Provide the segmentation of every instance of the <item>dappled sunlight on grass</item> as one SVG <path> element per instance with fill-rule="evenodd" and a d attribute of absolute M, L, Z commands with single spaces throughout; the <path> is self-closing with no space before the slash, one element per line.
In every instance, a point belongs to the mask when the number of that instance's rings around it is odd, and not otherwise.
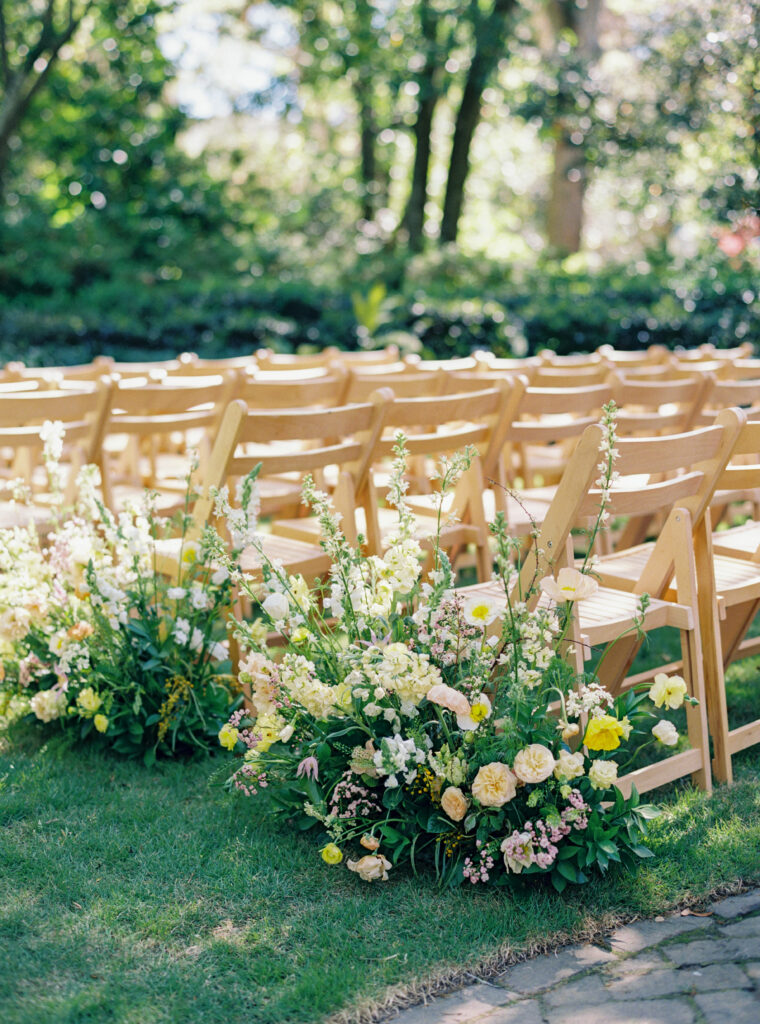
<path fill-rule="evenodd" d="M 368 886 L 342 868 L 328 868 L 314 854 L 312 839 L 278 830 L 255 818 L 255 803 L 229 799 L 207 783 L 214 764 L 168 764 L 154 771 L 87 752 L 43 752 L 22 736 L 0 756 L 3 831 L 0 840 L 0 1015 L 4 1024 L 50 1024 L 101 1021 L 135 1024 L 245 1019 L 253 1024 L 308 1024 L 344 1007 L 381 997 L 388 988 L 474 964 L 508 948 L 519 951 L 574 936 L 625 916 L 655 914 L 685 899 L 698 900 L 722 885 L 760 877 L 760 799 L 757 756 L 749 752 L 737 761 L 739 782 L 708 798 L 687 788 L 673 789 L 665 815 L 653 823 L 651 845 L 656 855 L 630 876 L 615 874 L 559 896 L 544 885 L 524 885 L 515 890 L 438 889 L 433 878 L 398 870 L 384 886 Z"/>

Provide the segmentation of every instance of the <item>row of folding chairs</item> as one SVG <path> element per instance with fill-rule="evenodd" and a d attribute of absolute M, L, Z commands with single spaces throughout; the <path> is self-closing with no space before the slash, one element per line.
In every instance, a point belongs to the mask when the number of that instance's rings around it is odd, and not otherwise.
<path fill-rule="evenodd" d="M 590 354 L 559 356 L 549 350 L 542 350 L 533 357 L 500 359 L 485 351 L 477 351 L 467 358 L 423 361 L 416 354 L 402 357 L 396 345 L 369 351 L 342 351 L 332 346 L 310 354 L 280 354 L 264 348 L 243 356 L 205 360 L 192 353 L 183 353 L 174 359 L 143 362 L 118 362 L 110 357 L 99 356 L 88 364 L 52 366 L 43 368 L 27 367 L 21 362 L 8 363 L 0 372 L 0 384 L 34 381 L 56 387 L 62 382 L 93 381 L 104 375 L 119 375 L 125 379 L 140 377 L 162 379 L 168 376 L 212 375 L 232 371 L 274 373 L 342 368 L 359 374 L 409 372 L 432 373 L 437 370 L 489 372 L 504 375 L 521 372 L 534 384 L 559 385 L 570 376 L 577 386 L 586 383 L 601 383 L 611 369 L 627 375 L 654 379 L 708 372 L 734 379 L 758 376 L 752 343 L 746 342 L 733 348 L 720 349 L 708 344 L 696 348 L 670 351 L 656 344 L 638 352 L 619 351 L 606 344 Z"/>
<path fill-rule="evenodd" d="M 522 374 L 452 394 L 402 398 L 381 386 L 368 401 L 335 407 L 260 410 L 222 393 L 211 401 L 207 382 L 171 389 L 165 385 L 132 387 L 104 378 L 88 391 L 12 392 L 0 397 L 0 451 L 11 454 L 8 472 L 19 469 L 19 456 L 35 446 L 41 417 L 64 421 L 71 460 L 70 488 L 77 462 L 92 461 L 102 465 L 107 481 L 123 452 L 108 453 L 109 429 L 155 444 L 155 468 L 182 453 L 160 450 L 160 435 L 198 431 L 206 438 L 208 451 L 197 482 L 200 498 L 194 510 L 197 530 L 210 518 L 209 488 L 236 480 L 261 463 L 262 511 L 273 519 L 264 550 L 290 570 L 314 579 L 328 570 L 315 522 L 297 511 L 301 479 L 309 471 L 330 490 L 350 540 L 362 533 L 370 550 L 383 552 L 394 517 L 383 505 L 378 490 L 396 431 L 407 434 L 415 487 L 409 501 L 417 516 L 420 540 L 428 544 L 437 515 L 428 474 L 429 460 L 471 444 L 479 452 L 450 498 L 459 520 L 445 525 L 442 540 L 452 556 L 473 551 L 481 588 L 492 587 L 488 523 L 506 508 L 514 532 L 521 532 L 526 542 L 525 574 L 553 572 L 574 558 L 571 537 L 594 514 L 599 440 L 598 409 L 613 393 L 609 383 L 583 388 L 533 389 Z M 640 772 L 628 782 L 644 790 L 687 774 L 707 789 L 712 779 L 730 780 L 732 754 L 760 740 L 760 721 L 734 730 L 728 728 L 724 684 L 725 664 L 747 652 L 747 631 L 760 605 L 760 528 L 753 522 L 712 535 L 713 516 L 755 497 L 760 489 L 760 427 L 739 410 L 725 409 L 709 427 L 668 423 L 674 429 L 662 437 L 663 415 L 660 410 L 648 424 L 635 412 L 630 431 L 625 430 L 626 406 L 620 416 L 620 485 L 613 490 L 612 515 L 629 524 L 616 548 L 603 554 L 599 564 L 604 587 L 598 596 L 580 605 L 575 648 L 578 653 L 609 643 L 633 622 L 640 593 L 652 598 L 641 625 L 644 632 L 667 625 L 678 629 L 682 639 L 681 671 L 699 705 L 688 710 L 690 749 Z M 550 450 L 573 446 L 557 458 L 558 485 L 525 489 L 518 495 L 506 491 L 512 446 L 541 447 Z M 639 636 L 632 636 L 614 648 L 602 663 L 603 678 L 614 691 L 628 685 Z M 127 396 L 150 396 L 159 404 L 130 411 Z M 260 570 L 260 552 L 252 550 L 245 553 L 244 566 L 251 574 Z M 631 524 L 640 524 L 653 539 L 625 537 Z M 536 407 L 541 391 L 552 390 L 550 411 Z M 589 404 L 559 407 L 560 401 L 581 401 Z M 180 404 L 166 407 L 167 393 Z M 222 375 L 222 388 L 235 378 Z M 44 519 L 43 500 L 36 513 Z"/>

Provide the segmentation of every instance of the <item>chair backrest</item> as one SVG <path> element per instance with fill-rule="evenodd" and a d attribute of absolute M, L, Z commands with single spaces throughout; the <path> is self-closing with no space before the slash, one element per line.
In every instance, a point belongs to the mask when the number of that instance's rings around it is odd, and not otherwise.
<path fill-rule="evenodd" d="M 385 368 L 380 367 L 369 372 L 352 368 L 349 372 L 349 377 L 346 387 L 346 401 L 355 402 L 366 401 L 369 395 L 380 387 L 389 387 L 397 398 L 429 397 L 441 394 L 446 388 L 448 375 L 443 371 L 428 371 L 424 369 L 412 371 L 379 372 Z"/>
<path fill-rule="evenodd" d="M 701 419 L 703 406 L 714 378 L 697 376 L 678 379 L 666 379 L 650 381 L 632 379 L 623 376 L 617 387 L 615 399 L 620 409 L 617 422 L 619 436 L 632 435 L 654 436 L 658 434 L 683 432 L 702 422 L 709 423 L 714 422 L 714 414 L 706 420 Z M 726 403 L 724 407 L 734 403 Z"/>
<path fill-rule="evenodd" d="M 734 501 L 744 500 L 748 493 L 757 493 L 760 489 L 760 418 L 760 412 L 754 411 L 755 419 L 748 420 L 742 427 L 734 446 L 730 461 L 720 475 L 716 488 L 721 505 L 725 506 Z M 755 561 L 760 561 L 760 549 L 755 554 Z"/>
<path fill-rule="evenodd" d="M 203 494 L 194 508 L 194 529 L 200 530 L 210 517 L 213 505 L 208 488 L 219 488 L 230 481 L 244 477 L 259 464 L 261 477 L 288 473 L 313 474 L 333 466 L 338 467 L 341 499 L 336 503 L 341 514 L 353 517 L 355 509 L 346 505 L 353 498 L 360 503 L 367 485 L 371 456 L 393 397 L 387 390 L 374 393 L 370 402 L 323 409 L 251 411 L 241 399 L 231 402 L 224 414 L 204 477 Z"/>
<path fill-rule="evenodd" d="M 596 348 L 597 354 L 610 365 L 624 371 L 639 367 L 647 367 L 662 364 L 668 357 L 669 353 L 665 346 L 659 345 L 653 345 L 642 351 L 626 351 L 618 350 L 607 343 Z"/>
<path fill-rule="evenodd" d="M 144 476 L 137 468 L 140 448 L 147 455 L 150 465 L 148 480 L 151 486 L 158 486 L 158 454 L 169 447 L 174 435 L 182 435 L 198 447 L 201 464 L 210 451 L 210 441 L 232 396 L 235 385 L 235 373 L 229 373 L 206 378 L 171 378 L 148 382 L 143 378 L 117 382 L 106 430 L 107 437 L 126 436 L 128 448 L 131 444 L 131 472 L 127 474 L 134 484 L 143 484 Z M 111 504 L 111 489 L 115 476 L 112 467 L 104 459 L 103 488 L 106 504 Z"/>
<path fill-rule="evenodd" d="M 113 395 L 113 385 L 109 378 L 103 378 L 94 389 L 80 392 L 46 390 L 14 393 L 0 395 L 0 448 L 10 449 L 13 453 L 10 470 L 12 475 L 24 477 L 30 484 L 33 470 L 39 460 L 44 444 L 40 437 L 40 431 L 45 421 L 61 421 L 65 434 L 64 456 L 70 467 L 65 497 L 68 503 L 73 498 L 76 472 L 84 463 L 92 463 L 102 467 L 102 444 Z"/>
<path fill-rule="evenodd" d="M 754 380 L 760 380 L 760 359 L 752 358 L 746 359 L 739 359 L 731 361 L 726 361 L 718 372 L 717 377 L 721 379 L 731 381 Z"/>
<path fill-rule="evenodd" d="M 605 363 L 574 364 L 558 365 L 552 363 L 535 367 L 529 375 L 531 386 L 542 388 L 578 388 L 604 384 L 609 380 L 614 371 Z"/>
<path fill-rule="evenodd" d="M 703 423 L 712 421 L 719 410 L 732 406 L 742 407 L 748 418 L 760 418 L 760 379 L 719 380 L 711 377 L 709 386 L 706 390 L 703 400 L 703 409 L 697 422 Z"/>
<path fill-rule="evenodd" d="M 256 359 L 253 353 L 246 355 L 214 359 L 200 358 L 197 354 L 190 352 L 185 352 L 180 354 L 177 361 L 178 365 L 176 369 L 171 369 L 168 373 L 194 376 L 213 375 L 237 370 L 254 372 L 256 365 Z"/>
<path fill-rule="evenodd" d="M 356 352 L 343 351 L 334 346 L 329 346 L 317 352 L 306 354 L 290 354 L 276 353 L 270 349 L 261 349 L 256 351 L 255 356 L 259 370 L 275 370 L 304 369 L 327 366 L 337 363 L 348 368 L 352 366 L 370 366 L 394 363 L 399 360 L 399 350 L 394 344 L 385 348 L 376 350 Z"/>
<path fill-rule="evenodd" d="M 695 531 L 703 525 L 705 513 L 733 451 L 746 418 L 740 409 L 727 409 L 720 413 L 714 424 L 677 435 L 645 438 L 618 438 L 615 468 L 621 479 L 613 486 L 607 510 L 611 516 L 649 516 L 679 508 L 686 512 Z M 596 485 L 599 477 L 600 444 L 604 435 L 601 427 L 595 425 L 586 429 L 569 462 L 521 575 L 523 587 L 538 573 L 545 576 L 553 565 L 562 565 L 570 531 L 580 523 L 594 518 L 598 512 L 601 493 Z M 675 555 L 672 538 L 663 530 L 651 550 L 632 591 L 660 598 L 671 582 Z"/>
<path fill-rule="evenodd" d="M 289 371 L 258 371 L 254 373 L 238 373 L 234 396 L 241 399 L 253 410 L 319 407 L 336 406 L 354 400 L 346 395 L 349 373 L 342 367 L 337 365 L 329 367 Z"/>
<path fill-rule="evenodd" d="M 403 432 L 407 439 L 407 448 L 411 457 L 434 457 L 462 450 L 467 444 L 477 447 L 485 472 L 490 472 L 498 459 L 507 424 L 511 388 L 508 382 L 500 381 L 493 386 L 469 392 L 445 395 L 404 398 L 396 397 L 386 414 L 384 433 L 378 438 L 372 457 L 374 463 L 391 457 L 397 433 Z"/>

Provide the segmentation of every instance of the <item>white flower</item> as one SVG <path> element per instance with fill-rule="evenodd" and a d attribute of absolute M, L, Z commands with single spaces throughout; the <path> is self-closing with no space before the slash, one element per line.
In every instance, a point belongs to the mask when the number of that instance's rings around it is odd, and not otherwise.
<path fill-rule="evenodd" d="M 554 770 L 556 762 L 550 750 L 544 745 L 536 743 L 523 748 L 515 757 L 513 765 L 513 770 L 518 779 L 526 783 L 537 784 L 546 780 Z"/>
<path fill-rule="evenodd" d="M 556 580 L 549 576 L 544 578 L 540 582 L 540 589 L 553 600 L 558 603 L 581 600 L 593 595 L 598 589 L 598 583 L 594 578 L 571 567 L 566 567 L 559 570 Z"/>
<path fill-rule="evenodd" d="M 554 775 L 557 780 L 567 782 L 584 775 L 584 756 L 581 752 L 571 753 L 563 748 L 560 753 L 554 769 Z"/>
<path fill-rule="evenodd" d="M 228 656 L 228 651 L 223 643 L 214 643 L 209 647 L 209 652 L 212 659 L 219 662 L 226 660 Z"/>
<path fill-rule="evenodd" d="M 190 650 L 197 650 L 202 647 L 204 640 L 204 636 L 202 631 L 198 627 L 193 628 L 192 635 L 190 639 Z"/>
<path fill-rule="evenodd" d="M 287 617 L 289 609 L 289 604 L 287 598 L 282 593 L 274 592 L 267 596 L 262 605 L 264 611 L 275 623 L 283 621 Z"/>
<path fill-rule="evenodd" d="M 667 746 L 674 746 L 678 743 L 679 735 L 675 726 L 667 720 L 661 719 L 652 729 L 652 734 L 662 743 Z"/>
<path fill-rule="evenodd" d="M 486 595 L 472 595 L 465 600 L 463 607 L 464 620 L 470 625 L 485 627 L 491 624 L 503 611 L 505 605 Z"/>
<path fill-rule="evenodd" d="M 66 696 L 61 690 L 50 689 L 36 693 L 29 702 L 32 710 L 38 719 L 44 722 L 48 722 L 61 717 L 64 713 L 67 705 Z"/>
<path fill-rule="evenodd" d="M 594 789 L 598 789 L 602 790 L 610 788 L 614 783 L 618 776 L 618 766 L 616 762 L 608 760 L 594 760 L 589 770 L 588 775 L 589 780 Z"/>
<path fill-rule="evenodd" d="M 180 617 L 176 620 L 175 626 L 173 631 L 173 635 L 179 645 L 183 645 L 187 644 L 190 638 L 190 624 L 187 619 Z"/>
<path fill-rule="evenodd" d="M 481 694 L 474 699 L 470 707 L 469 714 L 463 715 L 457 715 L 457 726 L 463 731 L 472 731 L 478 728 L 481 723 L 491 715 L 492 707 L 489 699 L 485 694 Z"/>
<path fill-rule="evenodd" d="M 209 598 L 201 586 L 193 586 L 190 591 L 190 600 L 194 609 L 199 610 L 205 610 L 209 605 Z"/>
<path fill-rule="evenodd" d="M 216 569 L 211 576 L 211 580 L 212 584 L 219 586 L 229 578 L 229 572 L 226 567 L 223 566 Z"/>
<path fill-rule="evenodd" d="M 287 743 L 293 735 L 294 731 L 294 727 L 292 724 L 288 724 L 281 730 L 279 734 L 279 738 L 283 743 Z"/>
<path fill-rule="evenodd" d="M 186 593 L 185 589 L 181 587 L 171 587 L 167 589 L 167 597 L 171 600 L 177 601 L 181 600 L 185 597 Z"/>

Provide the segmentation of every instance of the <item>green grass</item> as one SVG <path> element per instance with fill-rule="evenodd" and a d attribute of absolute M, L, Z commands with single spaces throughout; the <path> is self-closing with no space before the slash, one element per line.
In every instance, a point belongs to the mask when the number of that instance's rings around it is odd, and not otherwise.
<path fill-rule="evenodd" d="M 172 764 L 153 770 L 86 752 L 44 749 L 17 727 L 0 753 L 0 1018 L 6 1024 L 76 1024 L 80 1022 L 216 1024 L 308 1024 L 344 1008 L 381 998 L 387 989 L 482 960 L 511 944 L 513 950 L 580 933 L 623 916 L 655 914 L 683 900 L 697 900 L 734 880 L 760 880 L 760 757 L 737 758 L 738 783 L 707 798 L 686 788 L 674 792 L 652 835 L 656 857 L 630 876 L 617 875 L 560 897 L 543 887 L 520 891 L 439 891 L 432 880 L 397 871 L 385 885 L 367 885 L 341 867 L 331 869 L 321 862 L 310 839 L 276 830 L 256 817 L 256 805 L 209 787 L 210 763 Z"/>

